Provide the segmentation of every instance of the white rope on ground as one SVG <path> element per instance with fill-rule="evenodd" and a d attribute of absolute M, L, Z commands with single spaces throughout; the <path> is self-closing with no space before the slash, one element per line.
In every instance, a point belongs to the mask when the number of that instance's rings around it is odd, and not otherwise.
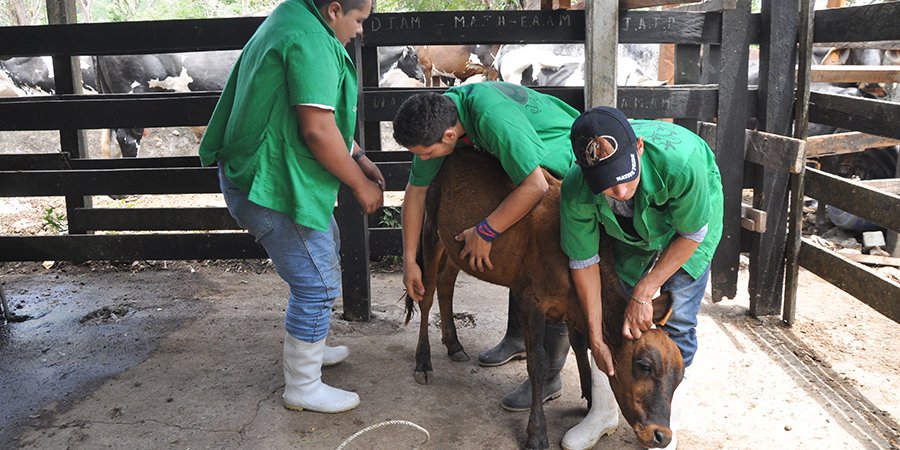
<path fill-rule="evenodd" d="M 390 420 L 369 426 L 355 433 L 341 443 L 337 450 L 342 450 L 353 440 L 359 436 L 369 431 L 389 425 L 405 425 L 410 426 L 419 430 L 425 434 L 426 438 L 422 443 L 423 444 L 427 443 L 430 439 L 430 433 L 424 428 L 412 422 L 405 420 Z"/>

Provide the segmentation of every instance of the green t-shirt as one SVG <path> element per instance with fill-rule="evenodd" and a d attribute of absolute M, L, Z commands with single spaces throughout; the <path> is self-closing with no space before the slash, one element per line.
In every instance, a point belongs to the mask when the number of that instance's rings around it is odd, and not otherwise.
<path fill-rule="evenodd" d="M 316 160 L 300 133 L 295 105 L 310 104 L 333 108 L 335 121 L 350 152 L 356 125 L 357 75 L 352 60 L 310 0 L 286 0 L 263 22 L 244 48 L 231 73 L 210 121 L 199 150 L 202 165 L 212 165 L 217 161 L 223 166 L 225 175 L 256 204 L 287 214 L 298 224 L 319 230 L 327 230 L 332 215 L 340 182 Z"/>
<path fill-rule="evenodd" d="M 637 137 L 644 137 L 644 152 L 640 158 L 641 172 L 639 186 L 634 198 L 634 228 L 638 236 L 631 235 L 622 229 L 603 194 L 593 195 L 584 180 L 581 169 L 577 166 L 570 169 L 562 184 L 560 212 L 561 216 L 561 247 L 570 259 L 585 260 L 595 256 L 599 250 L 600 224 L 613 239 L 613 250 L 616 260 L 616 271 L 623 280 L 634 286 L 646 270 L 656 254 L 665 249 L 678 232 L 685 234 L 693 233 L 708 225 L 708 230 L 698 249 L 682 267 L 695 279 L 700 276 L 709 264 L 722 235 L 723 197 L 721 179 L 714 155 L 706 143 L 699 136 L 680 126 L 666 122 L 646 120 L 635 120 L 631 122 Z"/>
<path fill-rule="evenodd" d="M 571 149 L 570 136 L 571 126 L 579 112 L 558 98 L 540 93 L 519 85 L 502 82 L 484 82 L 450 88 L 444 94 L 455 103 L 460 121 L 468 139 L 479 149 L 495 156 L 515 184 L 519 184 L 538 167 L 542 167 L 558 178 L 562 178 L 574 163 L 574 154 Z M 445 157 L 422 160 L 415 155 L 408 182 L 415 186 L 428 186 L 437 174 Z"/>

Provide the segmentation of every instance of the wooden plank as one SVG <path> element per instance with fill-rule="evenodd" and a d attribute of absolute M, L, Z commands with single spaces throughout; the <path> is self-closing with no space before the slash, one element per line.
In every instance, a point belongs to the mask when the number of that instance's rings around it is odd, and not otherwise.
<path fill-rule="evenodd" d="M 652 7 L 670 5 L 676 5 L 689 3 L 693 3 L 697 0 L 619 0 L 619 9 L 634 9 Z"/>
<path fill-rule="evenodd" d="M 814 42 L 856 42 L 894 40 L 900 40 L 900 29 L 897 25 L 897 19 L 900 15 L 900 2 L 896 1 L 859 6 L 815 11 Z"/>
<path fill-rule="evenodd" d="M 889 179 L 865 180 L 860 180 L 859 183 L 863 184 L 863 185 L 889 193 L 897 195 L 900 195 L 900 178 L 893 178 Z"/>
<path fill-rule="evenodd" d="M 874 188 L 862 183 L 810 168 L 806 168 L 806 195 L 892 230 L 900 230 L 900 214 L 896 214 L 900 209 L 900 196 Z"/>
<path fill-rule="evenodd" d="M 643 87 L 619 87 L 617 91 L 618 107 L 630 118 L 708 118 L 715 117 L 717 112 L 717 87 L 713 85 L 679 85 L 675 86 Z M 401 103 L 410 96 L 422 92 L 443 92 L 439 89 L 402 89 L 380 88 L 367 90 L 364 97 L 366 116 L 366 121 L 391 121 Z M 535 90 L 560 98 L 577 109 L 584 110 L 584 97 L 582 88 L 556 87 L 539 87 Z M 745 94 L 754 97 L 755 91 Z M 749 114 L 754 109 L 748 109 Z"/>
<path fill-rule="evenodd" d="M 826 156 L 859 152 L 863 151 L 868 148 L 873 148 L 886 147 L 900 145 L 900 140 L 858 132 L 847 132 L 828 135 L 812 136 L 807 138 L 806 151 L 807 157 L 812 158 L 820 156 Z"/>
<path fill-rule="evenodd" d="M 805 193 L 805 165 L 799 174 L 791 175 L 791 183 L 787 243 L 785 251 L 785 275 L 784 302 L 782 312 L 782 321 L 791 326 L 796 319 L 796 305 L 799 271 L 799 255 L 801 243 Z M 794 111 L 794 124 L 793 137 L 806 140 L 808 133 L 808 103 L 810 88 L 809 73 L 812 60 L 812 50 L 813 20 L 815 0 L 800 0 L 798 52 L 797 89 Z"/>
<path fill-rule="evenodd" d="M 616 61 L 620 30 L 619 23 L 620 12 L 615 0 L 598 0 L 586 4 L 586 24 L 584 77 L 585 81 L 584 98 L 584 110 L 599 106 L 612 106 L 617 105 L 617 64 L 605 62 Z"/>
<path fill-rule="evenodd" d="M 349 188 L 342 184 L 338 196 L 338 208 L 334 211 L 334 216 L 338 224 L 341 234 L 340 251 L 342 275 L 344 314 L 347 320 L 362 321 L 368 321 L 371 315 L 371 283 L 368 266 L 370 258 L 369 236 L 367 223 L 360 207 Z"/>
<path fill-rule="evenodd" d="M 674 85 L 695 84 L 700 82 L 701 72 L 700 64 L 701 60 L 701 45 L 675 45 Z M 688 118 L 677 118 L 674 122 L 694 132 L 697 132 L 697 120 Z M 702 117 L 704 120 L 708 117 Z"/>
<path fill-rule="evenodd" d="M 264 249 L 256 243 L 253 237 L 246 233 L 168 233 L 162 234 L 71 235 L 53 236 L 0 236 L 0 261 L 80 261 L 97 260 L 128 261 L 148 259 L 153 260 L 241 259 L 268 258 Z"/>
<path fill-rule="evenodd" d="M 23 27 L 0 27 L 0 54 L 10 56 L 143 54 L 234 49 L 241 49 L 265 17 L 245 17 L 236 18 L 148 21 L 33 26 Z"/>
<path fill-rule="evenodd" d="M 851 261 L 839 254 L 821 247 L 809 240 L 804 238 L 801 245 L 799 256 L 800 263 L 803 267 L 853 296 L 895 322 L 900 322 L 900 284 L 883 277 L 876 271 L 856 262 Z"/>
<path fill-rule="evenodd" d="M 881 266 L 900 267 L 900 258 L 886 256 L 862 254 L 840 254 L 850 260 L 863 264 Z"/>
<path fill-rule="evenodd" d="M 389 256 L 402 256 L 402 240 L 401 229 L 397 228 L 369 228 L 370 237 L 369 240 L 370 250 L 370 261 L 376 261 Z"/>
<path fill-rule="evenodd" d="M 900 82 L 900 66 L 865 66 L 843 65 L 812 65 L 811 82 L 826 82 L 830 83 L 845 82 L 860 82 L 891 83 Z"/>
<path fill-rule="evenodd" d="M 545 10 L 541 11 L 463 11 L 372 14 L 364 24 L 364 46 L 481 44 L 487 42 L 500 44 L 515 43 L 585 43 L 585 11 L 573 10 Z M 721 40 L 721 15 L 716 13 L 673 12 L 659 11 L 626 11 L 619 13 L 619 43 L 688 43 L 692 44 L 715 43 Z"/>
<path fill-rule="evenodd" d="M 804 164 L 806 143 L 801 140 L 775 134 L 751 130 L 745 130 L 744 148 L 745 154 L 745 160 L 783 172 L 799 173 Z M 717 133 L 717 124 L 701 121 L 699 135 L 709 142 L 713 142 L 710 146 L 717 155 L 718 150 L 714 147 L 713 136 Z"/>
<path fill-rule="evenodd" d="M 744 229 L 758 233 L 765 233 L 767 229 L 767 212 L 755 209 L 750 205 L 742 202 L 741 207 L 741 219 L 742 217 L 741 225 Z"/>
<path fill-rule="evenodd" d="M 30 171 L 26 172 L 8 171 L 0 172 L 0 196 L 45 196 L 74 195 L 103 195 L 197 193 L 220 193 L 216 168 L 169 168 L 167 169 L 124 169 L 49 171 Z"/>
<path fill-rule="evenodd" d="M 740 207 L 743 182 L 744 158 L 744 132 L 747 121 L 747 83 L 749 43 L 748 24 L 750 16 L 750 0 L 739 0 L 736 9 L 722 12 L 722 38 L 718 100 L 718 127 L 716 137 L 717 161 L 723 181 L 724 209 L 723 233 L 722 240 L 717 248 L 712 265 L 712 299 L 715 303 L 725 297 L 734 298 L 737 293 L 737 282 L 739 263 L 741 226 L 740 221 Z"/>
<path fill-rule="evenodd" d="M 792 138 L 777 134 L 748 130 L 747 136 L 746 160 L 780 173 L 800 173 L 806 161 L 805 141 Z M 785 192 L 788 186 L 784 186 Z M 788 126 L 791 121 L 787 120 Z"/>
<path fill-rule="evenodd" d="M 126 231 L 173 231 L 196 230 L 242 230 L 224 207 L 202 207 L 200 208 L 76 208 L 72 214 L 78 217 L 68 216 L 69 220 L 77 219 L 87 230 Z"/>
<path fill-rule="evenodd" d="M 173 126 L 206 125 L 218 99 L 219 92 L 203 93 L 172 93 L 77 95 L 30 97 L 0 101 L 0 116 L 5 117 L 0 123 L 0 131 L 36 130 L 122 128 L 135 126 L 148 127 L 166 127 Z"/>
<path fill-rule="evenodd" d="M 879 100 L 861 98 L 835 94 L 827 94 L 811 91 L 809 103 L 809 121 L 867 133 L 900 139 L 900 129 L 897 125 L 900 121 L 900 104 Z"/>
<path fill-rule="evenodd" d="M 869 48 L 887 50 L 896 49 L 900 48 L 900 40 L 884 40 L 880 41 L 856 42 L 823 42 L 815 43 L 814 47 L 821 48 L 830 48 L 834 47 L 845 48 L 861 48 L 865 49 Z"/>
<path fill-rule="evenodd" d="M 689 4 L 672 8 L 673 11 L 709 12 L 735 9 L 737 5 L 737 0 L 708 0 L 700 2 Z"/>

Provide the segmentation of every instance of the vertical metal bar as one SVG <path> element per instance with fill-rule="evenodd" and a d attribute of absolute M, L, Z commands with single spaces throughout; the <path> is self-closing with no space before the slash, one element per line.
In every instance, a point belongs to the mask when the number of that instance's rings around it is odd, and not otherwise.
<path fill-rule="evenodd" d="M 799 269 L 799 254 L 801 245 L 805 171 L 805 164 L 800 173 L 791 175 L 791 194 L 789 223 L 787 240 L 784 297 L 782 316 L 782 321 L 790 326 L 795 322 Z M 812 57 L 814 14 L 814 0 L 801 0 L 800 11 L 798 70 L 797 78 L 798 82 L 794 121 L 795 126 L 793 136 L 798 139 L 806 140 L 808 133 L 808 113 L 810 85 L 810 75 Z"/>

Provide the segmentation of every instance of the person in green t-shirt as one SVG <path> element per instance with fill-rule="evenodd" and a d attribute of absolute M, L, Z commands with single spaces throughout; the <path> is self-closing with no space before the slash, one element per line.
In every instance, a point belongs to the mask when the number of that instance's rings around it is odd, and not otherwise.
<path fill-rule="evenodd" d="M 497 158 L 516 187 L 496 209 L 479 223 L 461 232 L 455 239 L 466 242 L 462 255 L 467 256 L 471 269 L 481 271 L 494 269 L 490 259 L 491 241 L 502 238 L 502 233 L 525 216 L 540 200 L 549 187 L 540 168 L 560 179 L 575 162 L 569 143 L 570 126 L 579 112 L 559 99 L 515 84 L 500 82 L 484 82 L 450 88 L 443 95 L 426 94 L 415 95 L 402 104 L 394 121 L 394 139 L 415 154 L 402 208 L 404 283 L 411 298 L 419 302 L 424 294 L 421 269 L 415 261 L 422 230 L 426 189 L 438 172 L 445 157 L 460 146 L 472 146 Z M 500 343 L 479 355 L 478 360 L 482 366 L 497 366 L 525 355 L 524 341 L 518 317 L 518 302 L 510 294 L 507 331 Z M 561 395 L 562 383 L 559 374 L 565 362 L 569 347 L 566 325 L 547 323 L 545 345 L 551 360 L 543 395 L 544 402 Z M 531 405 L 531 382 L 526 381 L 502 399 L 501 405 L 509 411 L 527 411 Z"/>
<path fill-rule="evenodd" d="M 565 434 L 562 444 L 565 449 L 584 449 L 593 447 L 600 437 L 618 425 L 618 410 L 606 376 L 598 375 L 598 370 L 612 377 L 615 371 L 610 350 L 603 340 L 599 260 L 600 226 L 612 241 L 615 269 L 631 299 L 624 313 L 623 337 L 636 340 L 653 325 L 651 300 L 659 290 L 670 292 L 673 302 L 671 315 L 662 327 L 681 352 L 686 369 L 691 365 L 697 348 L 696 328 L 699 309 L 708 281 L 711 260 L 722 235 L 723 198 L 721 179 L 714 155 L 704 140 L 683 127 L 662 121 L 636 120 L 629 122 L 620 110 L 608 107 L 596 107 L 582 114 L 573 123 L 571 142 L 577 163 L 564 178 L 560 195 L 561 247 L 570 259 L 570 269 L 588 324 L 588 335 L 592 355 L 593 405 L 586 418 Z M 676 448 L 680 406 L 687 390 L 685 375 L 672 400 L 671 421 L 672 441 L 666 448 Z"/>
<path fill-rule="evenodd" d="M 350 352 L 345 346 L 332 347 L 325 345 L 334 300 L 341 295 L 341 273 L 339 257 L 339 231 L 332 215 L 340 182 L 347 184 L 367 215 L 383 204 L 384 177 L 353 140 L 356 125 L 357 73 L 344 45 L 362 33 L 362 24 L 371 12 L 372 0 L 285 0 L 263 22 L 245 46 L 228 79 L 210 121 L 199 150 L 203 166 L 218 164 L 220 184 L 230 215 L 265 248 L 280 276 L 289 284 L 290 292 L 285 317 L 285 334 L 283 346 L 284 408 L 333 413 L 354 409 L 359 403 L 358 394 L 330 387 L 321 381 L 321 366 L 340 363 Z"/>

